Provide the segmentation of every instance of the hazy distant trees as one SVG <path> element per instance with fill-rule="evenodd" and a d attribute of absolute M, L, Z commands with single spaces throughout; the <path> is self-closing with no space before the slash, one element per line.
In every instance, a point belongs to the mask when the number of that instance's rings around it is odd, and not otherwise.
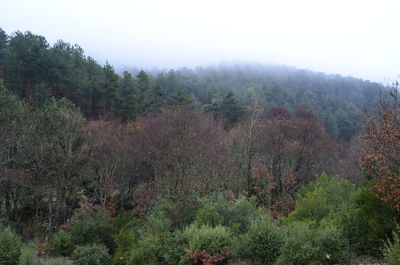
<path fill-rule="evenodd" d="M 374 112 L 373 106 L 382 87 L 377 84 L 352 78 L 344 78 L 340 76 L 330 76 L 318 73 L 290 68 L 269 66 L 229 66 L 218 68 L 199 68 L 195 70 L 184 69 L 154 74 L 140 70 L 135 77 L 126 72 L 119 76 L 110 64 L 101 66 L 93 58 L 85 56 L 83 51 L 79 46 L 60 41 L 50 45 L 44 37 L 28 32 L 16 32 L 8 36 L 1 29 L 0 34 L 0 77 L 8 88 L 15 92 L 32 104 L 39 106 L 52 96 L 59 98 L 65 97 L 77 105 L 87 118 L 98 118 L 106 115 L 117 116 L 125 120 L 132 120 L 138 117 L 160 112 L 163 109 L 179 109 L 191 103 L 199 104 L 214 113 L 215 117 L 223 119 L 227 128 L 242 118 L 246 104 L 246 91 L 250 88 L 257 90 L 261 105 L 267 109 L 277 106 L 282 106 L 292 110 L 300 105 L 314 112 L 334 138 L 347 141 L 360 132 L 360 120 L 365 107 Z"/>

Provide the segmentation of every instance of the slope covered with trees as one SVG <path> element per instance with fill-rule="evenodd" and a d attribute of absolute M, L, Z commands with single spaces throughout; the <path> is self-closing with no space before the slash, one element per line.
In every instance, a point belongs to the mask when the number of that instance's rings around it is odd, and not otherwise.
<path fill-rule="evenodd" d="M 40 264 L 45 257 L 60 257 L 62 263 L 118 265 L 143 264 L 228 264 L 233 261 L 249 264 L 344 264 L 360 256 L 382 259 L 384 255 L 390 264 L 397 264 L 399 249 L 399 178 L 398 162 L 399 120 L 397 94 L 378 99 L 379 93 L 387 90 L 377 83 L 285 67 L 258 65 L 173 70 L 159 73 L 140 71 L 118 75 L 110 64 L 101 66 L 92 58 L 85 56 L 81 48 L 61 41 L 51 45 L 42 37 L 29 33 L 17 32 L 9 36 L 0 30 L 0 262 L 6 260 L 8 264 Z M 33 247 L 40 258 L 28 250 L 20 251 L 21 239 L 25 242 L 35 240 L 39 244 Z M 370 114 L 363 116 L 364 109 Z"/>
<path fill-rule="evenodd" d="M 198 68 L 194 70 L 182 69 L 155 73 L 140 71 L 134 75 L 126 71 L 119 76 L 110 64 L 101 66 L 92 58 L 86 55 L 78 45 L 72 45 L 61 40 L 51 45 L 42 37 L 29 32 L 16 32 L 8 36 L 0 29 L 0 77 L 7 87 L 35 106 L 41 105 L 47 98 L 54 97 L 58 99 L 66 97 L 77 106 L 87 118 L 98 118 L 108 114 L 129 120 L 165 109 L 175 109 L 191 103 L 196 103 L 217 116 L 223 117 L 228 123 L 235 123 L 243 116 L 245 107 L 249 105 L 249 94 L 255 93 L 262 107 L 267 109 L 276 106 L 283 106 L 291 110 L 301 106 L 314 112 L 319 118 L 328 131 L 335 139 L 348 140 L 361 131 L 360 123 L 364 110 L 375 111 L 378 96 L 383 87 L 379 84 L 350 77 L 342 77 L 338 75 L 330 75 L 276 65 L 222 65 L 218 67 Z"/>

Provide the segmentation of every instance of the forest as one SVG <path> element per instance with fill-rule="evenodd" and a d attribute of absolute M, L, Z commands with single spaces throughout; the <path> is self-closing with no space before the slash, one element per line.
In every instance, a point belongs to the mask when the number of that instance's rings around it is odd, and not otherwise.
<path fill-rule="evenodd" d="M 55 265 L 62 264 L 85 265 L 183 264 L 200 265 L 237 264 L 266 264 L 297 265 L 350 264 L 384 262 L 389 265 L 400 265 L 400 116 L 397 90 L 398 83 L 388 86 L 352 77 L 325 74 L 279 65 L 249 64 L 221 64 L 217 66 L 150 71 L 131 69 L 119 72 L 110 64 L 100 65 L 80 47 L 60 40 L 50 45 L 43 36 L 28 32 L 15 32 L 9 35 L 0 29 L 0 265 Z"/>

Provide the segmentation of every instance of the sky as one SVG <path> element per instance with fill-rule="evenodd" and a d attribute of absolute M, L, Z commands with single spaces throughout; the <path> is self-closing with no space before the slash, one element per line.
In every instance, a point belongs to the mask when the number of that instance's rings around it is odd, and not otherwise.
<path fill-rule="evenodd" d="M 29 31 L 44 36 L 51 44 L 60 39 L 73 44 L 79 44 L 85 52 L 103 64 L 106 60 L 118 70 L 124 67 L 135 67 L 141 69 L 162 68 L 162 69 L 213 65 L 222 62 L 234 62 L 241 61 L 294 66 L 322 72 L 353 76 L 378 82 L 389 83 L 397 79 L 400 72 L 400 1 L 396 0 L 262 0 L 133 0 L 0 0 L 0 27 L 9 34 L 16 31 Z"/>

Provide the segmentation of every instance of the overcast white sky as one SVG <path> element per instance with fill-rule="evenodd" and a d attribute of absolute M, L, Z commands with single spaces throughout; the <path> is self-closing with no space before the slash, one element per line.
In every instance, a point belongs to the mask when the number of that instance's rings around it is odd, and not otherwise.
<path fill-rule="evenodd" d="M 36 34 L 43 35 L 51 43 L 59 39 L 81 46 L 87 54 L 104 63 L 106 59 L 117 68 L 124 66 L 143 68 L 157 67 L 162 68 L 190 67 L 240 60 L 268 63 L 284 64 L 319 71 L 349 75 L 382 82 L 393 81 L 400 73 L 400 1 L 392 0 L 329 0 L 242 0 L 139 0 L 8 0 L 0 0 L 0 26 L 9 34 L 17 30 L 24 31 L 29 30 Z"/>

